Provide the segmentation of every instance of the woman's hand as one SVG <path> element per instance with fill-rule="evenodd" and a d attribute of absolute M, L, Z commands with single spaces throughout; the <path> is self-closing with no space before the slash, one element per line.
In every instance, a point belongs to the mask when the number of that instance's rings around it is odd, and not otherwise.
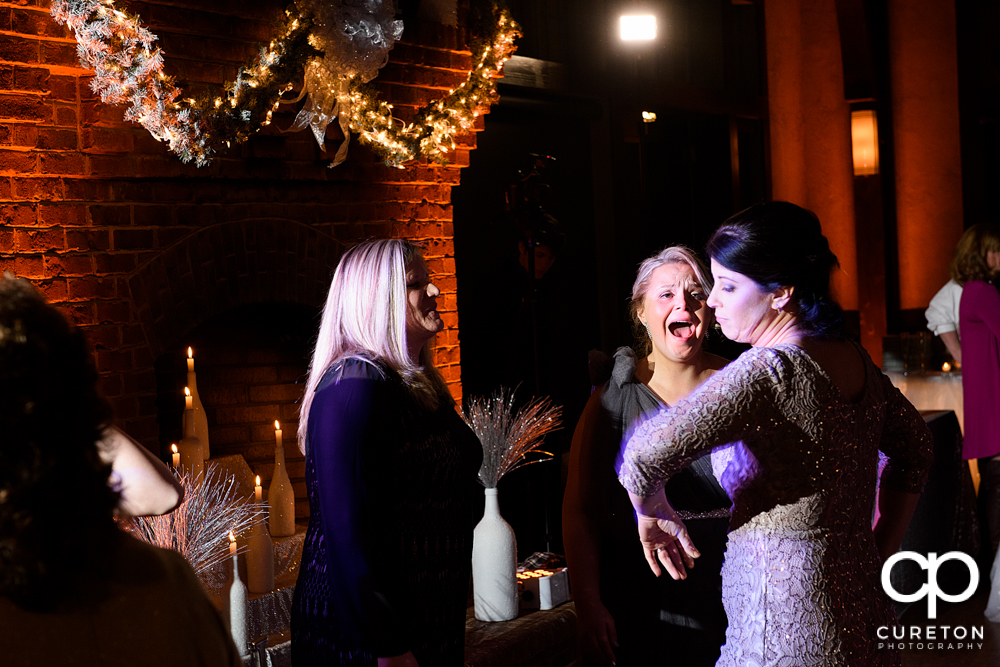
<path fill-rule="evenodd" d="M 418 663 L 412 653 L 413 652 L 408 652 L 402 655 L 390 657 L 381 657 L 377 658 L 377 667 L 419 667 Z"/>
<path fill-rule="evenodd" d="M 617 648 L 617 637 L 614 619 L 603 604 L 598 600 L 586 602 L 582 599 L 576 599 L 578 637 L 580 642 L 580 650 L 584 665 L 598 665 L 607 666 L 616 664 L 616 658 L 613 648 Z"/>
<path fill-rule="evenodd" d="M 660 562 L 674 580 L 686 579 L 686 569 L 694 567 L 694 559 L 701 556 L 690 538 L 683 523 L 667 500 L 662 487 L 657 493 L 647 498 L 630 493 L 629 495 L 637 514 L 638 531 L 645 557 L 652 571 L 658 578 L 661 574 Z"/>

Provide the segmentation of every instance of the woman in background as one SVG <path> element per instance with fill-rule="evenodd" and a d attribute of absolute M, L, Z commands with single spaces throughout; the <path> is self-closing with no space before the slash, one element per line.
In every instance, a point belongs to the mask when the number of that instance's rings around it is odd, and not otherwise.
<path fill-rule="evenodd" d="M 634 542 L 634 519 L 628 496 L 614 478 L 614 464 L 623 435 L 636 420 L 677 402 L 725 365 L 726 360 L 703 351 L 704 338 L 714 319 L 705 302 L 713 284 L 706 267 L 689 249 L 678 246 L 665 249 L 641 263 L 632 291 L 630 310 L 640 354 L 625 346 L 616 352 L 610 379 L 593 393 L 573 435 L 568 482 L 563 505 L 563 535 L 578 618 L 580 653 L 585 665 L 714 665 L 724 638 L 726 619 L 721 600 L 721 568 L 730 501 L 712 474 L 708 457 L 698 461 L 668 484 L 667 495 L 689 523 L 705 555 L 687 581 L 658 580 L 644 567 L 642 555 Z"/>
<path fill-rule="evenodd" d="M 1000 227 L 988 224 L 978 224 L 969 228 L 962 238 L 953 271 L 956 280 L 963 288 L 960 309 L 960 325 L 964 358 L 963 371 L 964 430 L 963 459 L 978 459 L 980 482 L 977 499 L 983 544 L 982 555 L 984 563 L 991 563 L 1000 543 L 1000 293 L 997 289 L 996 279 L 1000 269 Z"/>
<path fill-rule="evenodd" d="M 445 384 L 430 362 L 430 340 L 444 327 L 435 302 L 439 293 L 416 246 L 400 239 L 364 242 L 347 250 L 336 269 L 324 310 L 301 412 L 298 440 L 306 456 L 306 480 L 311 514 L 292 609 L 292 661 L 295 666 L 409 667 L 460 666 L 464 663 L 464 635 L 471 566 L 474 499 L 481 493 L 476 480 L 483 453 L 477 439 L 457 414 Z"/>
<path fill-rule="evenodd" d="M 727 220 L 707 243 L 715 285 L 707 302 L 728 338 L 754 346 L 682 401 L 642 423 L 628 439 L 619 476 L 637 510 L 640 540 L 650 568 L 659 576 L 661 563 L 674 578 L 681 578 L 700 554 L 664 493 L 663 483 L 696 458 L 713 449 L 712 465 L 733 503 L 723 574 L 723 598 L 729 622 L 719 666 L 793 665 L 797 667 L 870 666 L 900 665 L 900 652 L 880 647 L 876 628 L 895 624 L 895 616 L 880 583 L 881 561 L 899 548 L 932 460 L 932 438 L 922 418 L 883 375 L 860 346 L 842 338 L 842 312 L 829 295 L 830 272 L 836 261 L 815 215 L 791 203 L 771 202 L 751 207 Z M 878 494 L 879 519 L 873 531 L 871 521 L 878 477 L 879 449 L 889 456 Z"/>
<path fill-rule="evenodd" d="M 229 634 L 187 561 L 177 553 L 138 541 L 117 528 L 112 518 L 123 500 L 118 484 L 109 484 L 113 462 L 132 495 L 125 505 L 130 512 L 168 511 L 180 498 L 174 484 L 164 481 L 164 466 L 146 454 L 140 445 L 122 441 L 110 428 L 111 406 L 97 393 L 97 372 L 85 336 L 28 283 L 8 276 L 0 277 L 0 595 L 0 622 L 5 640 L 0 663 L 14 665 L 134 666 L 243 665 Z M 97 445 L 103 435 L 113 443 Z"/>

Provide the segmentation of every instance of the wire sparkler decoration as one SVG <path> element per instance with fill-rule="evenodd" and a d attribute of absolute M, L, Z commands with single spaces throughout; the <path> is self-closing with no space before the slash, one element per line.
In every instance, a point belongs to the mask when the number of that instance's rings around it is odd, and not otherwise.
<path fill-rule="evenodd" d="M 184 489 L 184 500 L 172 513 L 161 516 L 133 517 L 129 528 L 134 536 L 152 545 L 177 551 L 186 558 L 196 573 L 200 575 L 228 558 L 229 531 L 239 534 L 250 529 L 254 522 L 264 518 L 266 505 L 250 502 L 250 497 L 241 497 L 234 477 L 224 477 L 220 467 L 212 466 L 194 480 L 188 472 L 175 473 Z"/>
<path fill-rule="evenodd" d="M 540 449 L 546 435 L 561 428 L 562 407 L 553 404 L 549 398 L 534 398 L 515 414 L 514 409 L 514 392 L 503 388 L 489 399 L 479 397 L 471 398 L 462 416 L 481 442 L 484 455 L 478 481 L 487 488 L 495 488 L 501 478 L 512 471 L 527 465 L 553 459 L 553 454 Z"/>

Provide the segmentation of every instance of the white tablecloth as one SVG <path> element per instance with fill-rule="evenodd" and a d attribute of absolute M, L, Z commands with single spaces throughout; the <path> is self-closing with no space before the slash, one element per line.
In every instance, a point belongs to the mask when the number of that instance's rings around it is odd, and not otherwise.
<path fill-rule="evenodd" d="M 962 378 L 961 373 L 947 373 L 941 372 L 905 374 L 901 372 L 889 371 L 885 373 L 906 398 L 919 410 L 953 410 L 956 414 L 960 427 L 964 430 L 964 420 Z"/>

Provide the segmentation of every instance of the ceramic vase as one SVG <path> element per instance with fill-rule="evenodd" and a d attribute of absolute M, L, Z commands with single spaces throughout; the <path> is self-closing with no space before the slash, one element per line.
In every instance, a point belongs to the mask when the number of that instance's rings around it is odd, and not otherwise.
<path fill-rule="evenodd" d="M 200 442 L 202 450 L 202 457 L 205 462 L 210 458 L 208 425 L 207 416 L 199 396 L 195 371 L 189 371 L 187 374 L 187 385 L 191 392 L 195 434 L 198 438 Z"/>
<path fill-rule="evenodd" d="M 224 617 L 228 624 L 233 641 L 241 656 L 247 655 L 248 632 L 247 625 L 247 589 L 240 578 L 238 568 L 238 556 L 234 553 L 232 557 L 232 580 L 229 587 L 227 599 L 225 601 Z"/>
<path fill-rule="evenodd" d="M 176 444 L 181 455 L 181 464 L 194 480 L 203 473 L 205 458 L 201 442 L 197 436 L 193 408 L 188 408 L 184 410 L 183 425 L 184 438 Z"/>
<path fill-rule="evenodd" d="M 287 537 L 295 534 L 295 500 L 294 491 L 287 472 L 285 461 L 284 447 L 279 445 L 275 450 L 275 465 L 268 491 L 267 501 L 270 508 L 269 526 L 271 537 Z"/>
<path fill-rule="evenodd" d="M 475 616 L 478 620 L 491 622 L 511 620 L 518 615 L 518 596 L 516 574 L 517 561 L 515 536 L 513 530 L 500 514 L 496 488 L 486 488 L 485 493 L 485 510 L 483 518 L 475 528 L 472 560 Z"/>

